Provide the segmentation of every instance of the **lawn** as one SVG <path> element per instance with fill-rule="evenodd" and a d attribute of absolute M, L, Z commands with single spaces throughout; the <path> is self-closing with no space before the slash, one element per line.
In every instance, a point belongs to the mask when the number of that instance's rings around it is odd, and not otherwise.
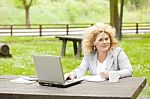
<path fill-rule="evenodd" d="M 60 55 L 61 47 L 62 42 L 57 39 L 49 37 L 0 37 L 0 42 L 6 43 L 9 45 L 10 49 L 10 54 L 12 54 L 12 58 L 0 58 L 0 75 L 36 75 L 36 74 L 33 62 L 32 57 L 33 54 L 48 55 Z M 149 57 L 150 53 L 150 38 L 146 37 L 147 36 L 141 37 L 141 35 L 133 38 L 123 38 L 123 39 L 119 44 L 125 51 L 129 57 L 130 60 L 133 67 L 134 73 L 133 71 L 134 76 L 139 77 L 145 77 L 148 79 L 149 85 L 150 86 L 150 61 Z M 73 50 L 72 43 L 70 42 L 68 42 L 67 47 L 66 56 L 61 58 L 62 60 L 63 67 L 64 71 L 64 73 L 66 73 L 77 67 L 80 63 L 82 59 L 83 58 L 76 58 L 73 54 Z M 150 94 L 150 88 L 149 89 L 149 96 Z"/>

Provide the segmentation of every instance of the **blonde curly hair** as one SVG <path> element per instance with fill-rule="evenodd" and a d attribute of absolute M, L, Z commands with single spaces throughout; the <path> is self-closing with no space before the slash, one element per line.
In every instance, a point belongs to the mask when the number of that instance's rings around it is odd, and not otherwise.
<path fill-rule="evenodd" d="M 94 48 L 94 43 L 98 34 L 103 33 L 105 33 L 109 36 L 110 40 L 110 46 L 109 50 L 110 50 L 117 46 L 118 42 L 115 38 L 112 37 L 116 34 L 114 33 L 116 33 L 115 28 L 114 28 L 111 26 L 107 24 L 102 23 L 98 23 L 88 28 L 84 36 L 84 38 L 82 42 L 83 47 L 82 45 L 83 51 L 86 55 L 87 54 L 92 52 L 95 51 Z"/>

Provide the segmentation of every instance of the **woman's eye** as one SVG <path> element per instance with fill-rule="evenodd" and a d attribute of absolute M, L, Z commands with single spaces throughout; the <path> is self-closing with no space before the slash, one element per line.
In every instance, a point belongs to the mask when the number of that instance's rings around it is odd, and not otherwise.
<path fill-rule="evenodd" d="M 99 39 L 99 41 L 102 41 L 102 39 Z"/>
<path fill-rule="evenodd" d="M 105 38 L 105 40 L 108 40 L 108 38 Z"/>

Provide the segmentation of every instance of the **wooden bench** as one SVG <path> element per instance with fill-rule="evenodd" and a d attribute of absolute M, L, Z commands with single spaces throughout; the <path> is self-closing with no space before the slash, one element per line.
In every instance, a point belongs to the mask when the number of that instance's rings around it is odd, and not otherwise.
<path fill-rule="evenodd" d="M 82 36 L 77 36 L 68 35 L 64 36 L 57 36 L 55 37 L 60 39 L 58 40 L 62 40 L 62 45 L 61 52 L 61 56 L 65 56 L 66 48 L 67 41 L 72 41 L 73 43 L 74 55 L 79 58 L 80 56 L 81 58 L 82 48 L 82 44 L 83 36 L 81 35 Z"/>
<path fill-rule="evenodd" d="M 145 78 L 137 77 L 139 78 L 133 77 L 131 77 L 119 79 L 119 82 L 115 83 L 111 83 L 107 80 L 102 82 L 90 82 L 84 81 L 79 84 L 66 88 L 59 88 L 55 87 L 43 86 L 39 85 L 37 82 L 30 84 L 16 84 L 9 81 L 18 77 L 16 76 L 0 76 L 0 99 L 136 99 L 145 86 L 147 81 L 146 80 Z"/>

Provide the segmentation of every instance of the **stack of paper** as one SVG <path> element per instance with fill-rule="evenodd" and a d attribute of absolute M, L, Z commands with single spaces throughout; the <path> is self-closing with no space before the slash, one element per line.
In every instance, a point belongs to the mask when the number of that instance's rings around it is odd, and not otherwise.
<path fill-rule="evenodd" d="M 10 81 L 10 82 L 17 83 L 22 83 L 27 84 L 34 83 L 39 79 L 30 77 L 21 76 L 21 77 L 11 80 Z"/>
<path fill-rule="evenodd" d="M 80 79 L 87 81 L 98 82 L 106 80 L 107 79 L 103 79 L 99 76 L 98 75 L 94 76 L 86 76 L 88 75 L 81 77 Z"/>

